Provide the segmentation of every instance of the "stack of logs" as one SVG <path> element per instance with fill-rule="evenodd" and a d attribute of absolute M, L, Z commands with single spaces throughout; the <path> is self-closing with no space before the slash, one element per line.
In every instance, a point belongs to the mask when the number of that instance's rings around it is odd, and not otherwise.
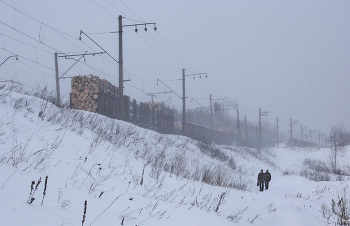
<path fill-rule="evenodd" d="M 83 76 L 79 75 L 72 78 L 71 82 L 71 86 L 70 103 L 72 109 L 76 109 L 99 113 L 99 108 L 104 107 L 98 105 L 104 105 L 103 100 L 105 96 L 109 96 L 117 99 L 118 92 L 118 88 L 106 80 L 101 79 L 97 76 L 91 75 L 85 75 Z"/>

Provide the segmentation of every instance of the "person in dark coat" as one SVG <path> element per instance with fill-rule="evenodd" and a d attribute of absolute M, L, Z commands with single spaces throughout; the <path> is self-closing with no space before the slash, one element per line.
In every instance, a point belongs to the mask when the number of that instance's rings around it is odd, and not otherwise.
<path fill-rule="evenodd" d="M 269 187 L 269 183 L 271 179 L 271 173 L 270 175 L 269 170 L 266 170 L 265 175 L 265 179 L 264 177 L 265 183 L 265 189 L 267 190 Z"/>
<path fill-rule="evenodd" d="M 260 188 L 261 193 L 264 189 L 265 174 L 264 173 L 262 169 L 261 171 L 258 175 L 258 184 Z"/>

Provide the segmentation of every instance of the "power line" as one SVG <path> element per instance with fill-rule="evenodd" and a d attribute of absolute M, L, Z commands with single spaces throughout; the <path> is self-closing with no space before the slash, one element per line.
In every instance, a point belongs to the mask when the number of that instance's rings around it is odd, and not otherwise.
<path fill-rule="evenodd" d="M 179 69 L 179 67 L 174 64 L 162 54 L 154 47 L 144 38 L 140 35 L 139 35 L 148 45 L 162 57 L 172 65 L 176 68 Z M 179 61 L 168 51 L 155 39 L 154 38 L 154 37 L 149 34 L 148 34 L 162 49 L 166 52 L 176 61 L 183 66 L 183 64 Z M 128 5 L 121 1 L 124 5 L 128 8 L 143 21 L 142 22 L 143 24 L 144 20 L 135 12 L 131 9 Z M 110 4 L 125 16 L 127 15 L 124 13 L 108 0 L 107 0 Z M 99 5 L 103 10 L 107 12 L 103 7 Z M 115 19 L 116 17 L 112 15 Z M 131 20 L 133 19 L 127 18 Z M 110 14 L 109 11 L 108 13 Z M 135 21 L 137 20 L 132 20 Z"/>
<path fill-rule="evenodd" d="M 67 38 L 61 35 L 63 34 L 74 39 L 74 40 L 78 40 L 77 39 L 65 33 L 53 28 L 29 15 L 24 13 L 23 12 L 18 10 L 18 11 L 38 22 L 50 28 L 59 34 L 63 38 L 69 41 Z M 177 68 L 178 68 L 175 64 L 166 57 L 159 52 L 155 47 L 150 44 L 147 40 L 140 36 L 144 41 L 148 44 L 159 54 L 172 65 Z M 166 49 L 152 36 L 150 36 L 160 47 L 176 61 L 182 65 L 182 63 L 176 59 L 174 55 L 173 55 Z M 170 46 L 168 42 L 159 34 L 159 35 L 167 44 L 169 46 L 184 60 L 186 61 L 179 53 L 175 51 L 175 49 Z M 90 68 L 94 68 L 94 70 L 97 70 L 102 73 L 107 75 L 108 76 L 112 77 L 112 76 L 87 64 L 84 64 Z M 139 77 L 139 76 L 133 74 L 127 71 L 131 75 L 137 77 L 143 81 L 148 83 L 154 85 L 154 83 L 152 83 Z M 106 12 L 108 13 L 116 19 L 118 19 L 110 13 L 94 1 L 92 1 L 100 7 Z M 129 7 L 123 2 L 121 2 L 125 5 L 136 15 L 141 19 L 143 19 L 138 15 Z M 103 59 L 107 61 L 113 65 L 117 65 L 116 64 L 112 62 L 105 58 L 106 57 L 101 56 L 102 58 Z M 110 1 L 108 1 L 113 7 L 120 11 L 120 10 L 113 5 Z M 87 46 L 91 49 L 94 49 L 89 46 L 86 43 L 82 42 L 83 44 Z M 76 46 L 80 48 L 82 48 L 80 46 L 75 44 L 76 43 L 70 42 L 72 43 Z M 206 89 L 202 86 L 201 86 L 204 91 Z M 39 42 L 43 44 L 40 39 Z M 133 19 L 128 18 L 127 19 L 131 20 Z M 16 10 L 17 10 L 16 8 L 12 7 Z M 11 7 L 10 5 L 6 4 L 7 5 Z M 0 0 L 2 2 L 4 1 Z M 136 20 L 132 20 L 134 21 L 136 21 Z M 123 12 L 122 13 L 125 15 Z"/>
<path fill-rule="evenodd" d="M 176 95 L 181 99 L 183 99 L 183 98 L 168 86 L 162 81 L 159 79 L 157 79 L 157 85 L 159 80 L 163 85 L 164 85 Z"/>
<path fill-rule="evenodd" d="M 194 68 L 196 68 L 192 66 L 194 65 L 192 65 L 177 52 L 165 39 L 161 36 L 159 32 L 157 32 L 157 33 L 162 40 L 177 54 L 187 63 Z M 139 18 L 144 22 L 143 18 L 142 18 L 133 10 L 125 3 L 121 0 L 119 1 L 121 2 L 132 12 Z M 157 43 L 159 45 L 170 55 L 178 62 L 182 65 L 183 69 L 184 67 L 184 65 L 178 61 L 175 57 L 166 50 L 165 49 L 162 45 L 151 36 Z M 110 4 L 114 6 L 113 4 L 108 1 L 110 0 L 107 0 Z M 120 11 L 119 8 L 118 10 Z"/>
<path fill-rule="evenodd" d="M 144 22 L 144 20 L 135 12 L 126 4 L 121 0 L 119 1 L 121 2 L 131 11 L 137 16 Z M 107 0 L 108 2 L 110 1 L 108 0 Z"/>
<path fill-rule="evenodd" d="M 10 51 L 0 47 L 0 49 L 1 49 L 12 54 L 16 55 L 21 58 L 25 59 L 31 62 L 41 66 L 50 70 L 55 71 L 55 70 L 49 67 L 44 65 L 32 60 L 27 58 L 23 56 Z M 27 66 L 32 68 L 40 72 L 45 73 L 44 72 L 40 70 L 36 68 L 29 66 L 30 65 L 23 63 L 25 62 L 18 61 L 25 65 L 27 65 Z M 50 74 L 44 73 L 47 74 L 48 75 Z"/>
<path fill-rule="evenodd" d="M 14 9 L 25 15 L 30 18 L 36 21 L 42 25 L 44 25 L 50 28 L 59 34 L 63 38 L 69 41 L 69 40 L 65 38 L 62 34 L 74 39 L 77 40 L 77 38 L 75 38 L 65 33 L 54 28 L 27 14 L 7 4 L 0 0 L 1 2 Z M 62 52 L 60 51 L 59 51 L 53 47 L 49 46 L 37 39 L 32 37 L 33 36 L 28 35 L 21 31 L 9 25 L 7 26 L 26 36 L 42 44 L 47 46 L 52 49 L 58 52 Z M 113 78 L 114 77 L 96 68 L 89 65 L 90 64 L 85 64 L 86 66 L 91 68 L 94 70 L 104 74 Z M 33 61 L 27 58 L 20 56 L 23 58 L 34 63 L 36 63 L 41 66 L 53 70 L 53 69 L 39 63 Z M 145 82 L 146 82 L 154 86 L 155 86 L 155 84 L 143 79 L 141 80 Z M 106 57 L 100 56 L 105 60 L 106 60 L 114 65 L 117 65 L 112 62 L 105 58 Z M 129 74 L 139 78 L 141 79 L 140 77 L 130 72 L 128 72 Z M 83 44 L 91 49 L 93 49 L 88 45 L 84 42 L 82 42 Z M 36 68 L 32 67 L 30 68 L 32 68 L 41 72 L 43 72 L 42 71 Z M 28 44 L 26 44 L 34 48 L 38 48 Z M 72 43 L 76 46 L 80 48 L 79 46 L 74 43 Z M 29 67 L 31 67 L 23 62 L 20 63 L 27 65 Z M 6 26 L 8 24 L 2 23 Z M 6 35 L 4 35 L 7 37 L 12 38 Z M 16 40 L 20 42 L 22 41 Z M 48 51 L 45 52 L 49 53 Z"/>
<path fill-rule="evenodd" d="M 47 53 L 52 54 L 52 53 L 47 51 L 34 46 L 22 41 L 16 39 L 5 34 L 1 33 L 0 34 L 2 35 L 16 41 L 31 47 Z"/>
<path fill-rule="evenodd" d="M 90 65 L 85 62 L 86 63 L 83 63 L 79 61 L 78 63 L 85 65 L 90 68 L 96 71 L 106 75 L 107 76 L 112 78 L 114 79 L 116 78 L 111 75 L 96 68 Z"/>
<path fill-rule="evenodd" d="M 164 56 L 154 47 L 144 38 L 139 34 L 139 38 L 140 36 L 148 45 L 162 57 L 172 65 L 176 68 L 179 69 L 181 68 L 177 66 L 171 62 Z"/>
<path fill-rule="evenodd" d="M 22 58 L 27 60 L 31 62 L 39 65 L 46 68 L 51 70 L 54 71 L 56 70 L 49 67 L 34 61 L 20 55 L 5 49 L 1 47 L 0 48 L 1 49 L 12 54 L 14 54 L 21 57 Z"/>
<path fill-rule="evenodd" d="M 61 37 L 69 42 L 75 46 L 83 50 L 83 48 L 78 45 L 77 44 L 72 42 L 68 39 L 63 36 L 64 35 L 68 37 L 73 39 L 74 40 L 78 40 L 78 39 L 66 33 L 52 27 L 45 23 L 21 11 L 10 5 L 6 3 L 1 0 L 0 1 L 1 2 L 5 4 L 9 7 L 14 9 L 26 16 L 34 20 L 42 25 L 44 25 L 49 28 L 51 29 L 61 36 Z M 80 42 L 82 43 L 89 48 L 94 51 L 95 51 L 94 49 L 85 43 L 84 42 Z M 56 52 L 60 52 L 61 51 L 55 50 Z M 108 61 L 107 59 L 102 56 L 102 58 L 106 59 Z M 43 44 L 40 40 L 39 42 Z M 16 2 L 15 4 L 17 5 Z M 38 41 L 37 39 L 36 41 Z"/>
<path fill-rule="evenodd" d="M 142 90 L 141 90 L 138 88 L 130 84 L 126 83 L 125 84 L 135 89 L 144 93 L 147 93 L 145 92 Z M 135 94 L 136 95 L 141 96 L 139 97 L 144 98 L 144 96 L 130 90 L 127 90 L 130 92 Z M 171 102 L 172 103 L 168 103 L 168 104 L 178 108 L 179 108 L 181 107 L 177 105 Z M 165 102 L 164 99 L 162 99 L 156 96 L 154 96 L 155 98 L 161 100 L 163 102 Z"/>
<path fill-rule="evenodd" d="M 28 35 L 21 31 L 9 25 L 8 25 L 5 23 L 1 21 L 0 22 L 0 23 L 16 31 L 29 38 L 46 46 L 56 51 L 56 52 L 60 52 L 60 51 L 42 42 L 41 42 L 38 40 L 34 38 L 29 35 Z"/>
<path fill-rule="evenodd" d="M 19 60 L 20 63 L 25 65 L 40 72 L 44 74 L 48 75 L 52 77 L 53 77 L 55 76 L 46 73 L 40 70 L 25 63 Z"/>
<path fill-rule="evenodd" d="M 122 14 L 125 16 L 127 15 L 124 13 L 118 8 L 108 0 L 107 1 L 107 2 L 120 12 Z M 116 19 L 118 19 L 117 17 Z M 113 15 L 113 17 L 114 17 L 114 16 Z"/>
<path fill-rule="evenodd" d="M 182 67 L 186 67 L 179 61 L 169 52 L 155 39 L 148 33 L 147 34 L 162 48 L 165 52 L 166 52 L 176 61 L 180 64 L 181 64 Z"/>
<path fill-rule="evenodd" d="M 116 19 L 119 19 L 110 13 L 105 9 L 93 0 L 90 0 L 93 2 L 98 6 L 104 11 Z"/>
<path fill-rule="evenodd" d="M 172 50 L 176 53 L 188 64 L 192 67 L 194 68 L 196 68 L 192 65 L 184 58 L 169 44 L 160 34 L 161 33 L 157 32 L 157 36 L 158 34 L 159 36 Z"/>
<path fill-rule="evenodd" d="M 28 17 L 41 24 L 46 26 L 47 27 L 51 29 L 57 33 L 60 33 L 65 35 L 71 38 L 76 39 L 76 38 L 59 30 L 52 27 L 45 23 L 44 23 L 41 21 L 28 14 L 23 12 L 12 6 L 6 3 L 2 0 L 0 0 L 0 2 L 1 2 L 11 8 L 12 8 L 17 11 Z M 75 44 L 71 42 L 71 43 L 80 48 L 82 47 L 80 47 Z M 61 35 L 59 35 L 63 38 L 65 38 Z M 65 40 L 69 41 L 68 39 Z M 38 41 L 41 43 L 43 42 Z M 18 5 L 15 3 L 14 3 L 14 4 Z M 59 52 L 58 50 L 57 52 Z"/>

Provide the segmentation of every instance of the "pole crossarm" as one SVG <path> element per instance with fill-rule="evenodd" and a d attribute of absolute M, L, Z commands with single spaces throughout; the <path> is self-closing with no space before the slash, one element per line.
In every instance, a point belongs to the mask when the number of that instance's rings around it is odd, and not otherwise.
<path fill-rule="evenodd" d="M 145 95 L 151 96 L 152 95 L 163 94 L 172 93 L 172 91 L 168 91 L 170 92 L 164 92 L 150 93 L 146 93 Z"/>
<path fill-rule="evenodd" d="M 222 100 L 224 102 L 226 100 L 230 101 L 229 100 L 229 98 L 220 98 L 218 99 L 211 99 L 214 100 L 218 100 L 218 101 Z"/>
<path fill-rule="evenodd" d="M 238 109 L 238 101 L 234 100 L 230 100 L 229 98 L 220 98 L 216 99 L 211 99 L 213 100 L 217 100 L 220 107 L 220 110 L 234 110 Z"/>
<path fill-rule="evenodd" d="M 265 112 L 261 112 L 261 116 L 268 116 L 269 111 L 263 111 Z"/>
<path fill-rule="evenodd" d="M 200 76 L 201 79 L 201 75 L 205 75 L 206 79 L 207 77 L 207 73 L 194 73 L 192 74 L 187 74 L 184 76 Z"/>
<path fill-rule="evenodd" d="M 58 52 L 57 57 L 64 57 L 66 59 L 72 59 L 76 61 L 72 66 L 61 75 L 60 79 L 62 79 L 63 76 L 78 63 L 81 59 L 87 55 L 91 55 L 95 56 L 97 54 L 103 54 L 106 52 L 92 53 L 87 53 L 87 50 L 85 53 L 81 54 L 69 54 L 59 53 Z M 81 57 L 77 60 L 71 57 L 73 57 L 74 56 L 79 56 Z"/>
<path fill-rule="evenodd" d="M 298 124 L 299 121 L 291 121 L 292 124 Z"/>
<path fill-rule="evenodd" d="M 158 97 L 155 95 L 162 94 L 172 93 L 172 91 L 169 92 L 164 92 L 150 93 L 146 93 L 145 95 L 151 96 L 152 100 L 151 98 L 153 104 L 153 97 Z"/>
<path fill-rule="evenodd" d="M 156 23 L 141 23 L 137 24 L 133 24 L 123 25 L 122 27 L 136 26 L 149 25 L 154 25 L 155 27 L 156 28 Z M 154 29 L 156 30 L 158 29 Z"/>
<path fill-rule="evenodd" d="M 207 77 L 207 73 L 195 73 L 191 74 L 185 74 L 184 77 L 193 76 L 200 76 L 200 79 L 202 75 L 205 75 L 206 79 Z M 183 78 L 181 79 L 176 79 L 179 80 L 183 80 Z"/>
<path fill-rule="evenodd" d="M 208 107 L 199 107 L 201 108 L 187 109 L 185 110 L 188 111 L 194 111 L 201 110 L 205 110 L 209 112 L 208 109 Z"/>
<path fill-rule="evenodd" d="M 154 30 L 156 31 L 157 30 L 156 25 L 156 23 L 140 23 L 138 24 L 132 24 L 122 25 L 122 27 L 134 27 L 146 25 L 153 25 L 155 26 Z M 87 33 L 90 34 L 108 34 L 119 33 L 119 31 L 114 31 L 110 32 L 106 32 L 92 33 Z M 136 33 L 138 30 L 136 31 L 135 29 Z M 147 32 L 147 29 L 146 30 Z"/>
<path fill-rule="evenodd" d="M 229 105 L 220 105 L 220 110 L 223 110 L 221 111 L 226 110 L 236 110 L 237 108 L 237 106 Z"/>
<path fill-rule="evenodd" d="M 103 54 L 107 52 L 101 52 L 91 53 L 87 53 L 87 50 L 85 53 L 81 54 L 69 54 L 59 53 L 57 54 L 61 54 L 57 56 L 60 57 L 65 57 L 65 59 L 73 59 L 75 58 L 71 58 L 69 57 L 79 56 L 83 57 L 88 55 L 92 55 L 94 56 L 98 54 Z"/>

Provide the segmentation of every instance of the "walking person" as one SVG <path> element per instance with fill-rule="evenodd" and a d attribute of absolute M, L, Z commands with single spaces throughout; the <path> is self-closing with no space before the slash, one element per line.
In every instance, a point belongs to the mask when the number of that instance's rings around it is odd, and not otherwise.
<path fill-rule="evenodd" d="M 264 177 L 265 183 L 265 189 L 267 190 L 269 187 L 269 183 L 271 179 L 271 173 L 270 175 L 269 170 L 266 170 L 265 175 L 265 179 Z"/>
<path fill-rule="evenodd" d="M 258 184 L 260 188 L 260 190 L 262 193 L 264 189 L 264 185 L 265 175 L 262 169 L 261 171 L 258 175 Z"/>

